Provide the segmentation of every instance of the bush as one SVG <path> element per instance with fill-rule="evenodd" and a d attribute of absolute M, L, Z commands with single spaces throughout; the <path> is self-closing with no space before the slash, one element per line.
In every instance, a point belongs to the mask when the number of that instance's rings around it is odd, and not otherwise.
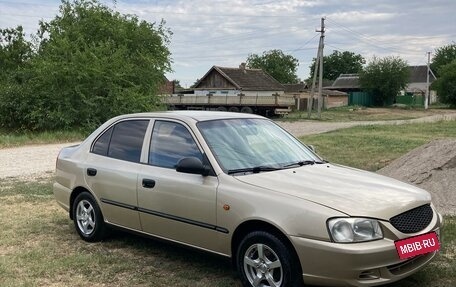
<path fill-rule="evenodd" d="M 440 67 L 439 72 L 440 77 L 433 83 L 433 88 L 435 88 L 440 102 L 445 104 L 449 104 L 452 107 L 456 107 L 456 60 L 453 60 L 451 63 Z"/>
<path fill-rule="evenodd" d="M 19 63 L 0 78 L 0 125 L 5 128 L 31 130 L 66 129 L 77 127 L 93 128 L 109 118 L 120 114 L 155 110 L 161 108 L 157 93 L 166 72 L 170 70 L 170 53 L 167 47 L 170 32 L 164 28 L 164 22 L 158 25 L 139 20 L 134 16 L 122 15 L 93 0 L 81 0 L 72 2 L 63 1 L 58 15 L 49 22 L 41 22 L 33 55 Z M 0 57 L 6 54 L 1 51 L 24 46 L 7 43 L 0 52 Z"/>

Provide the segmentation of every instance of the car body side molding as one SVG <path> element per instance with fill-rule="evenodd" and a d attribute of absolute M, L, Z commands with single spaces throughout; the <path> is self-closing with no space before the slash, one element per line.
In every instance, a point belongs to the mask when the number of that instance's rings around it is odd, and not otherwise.
<path fill-rule="evenodd" d="M 119 207 L 128 209 L 133 210 L 144 213 L 172 220 L 197 226 L 217 231 L 223 233 L 228 234 L 229 230 L 223 227 L 218 226 L 210 224 L 181 217 L 161 212 L 143 208 L 118 202 L 103 198 L 101 198 L 101 202 Z"/>

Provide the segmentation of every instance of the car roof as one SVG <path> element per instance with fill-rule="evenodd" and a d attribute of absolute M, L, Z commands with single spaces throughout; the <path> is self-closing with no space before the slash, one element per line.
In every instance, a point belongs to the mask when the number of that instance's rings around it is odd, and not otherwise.
<path fill-rule="evenodd" d="M 178 119 L 186 121 L 191 120 L 198 122 L 203 121 L 223 119 L 229 119 L 252 118 L 265 118 L 259 115 L 240 113 L 231 112 L 211 111 L 194 111 L 175 111 L 153 112 L 145 113 L 127 114 L 123 115 L 117 118 L 145 117 L 162 117 Z"/>

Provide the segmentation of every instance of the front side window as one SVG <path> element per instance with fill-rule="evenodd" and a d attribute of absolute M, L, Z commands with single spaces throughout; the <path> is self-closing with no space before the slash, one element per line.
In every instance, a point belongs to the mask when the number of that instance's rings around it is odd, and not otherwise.
<path fill-rule="evenodd" d="M 92 151 L 94 153 L 110 157 L 122 160 L 134 162 L 140 162 L 141 152 L 145 134 L 149 121 L 147 120 L 127 120 L 119 123 L 109 129 L 101 136 L 97 139 L 93 146 Z"/>
<path fill-rule="evenodd" d="M 153 129 L 150 147 L 149 158 L 149 164 L 156 166 L 167 168 L 175 168 L 179 160 L 185 157 L 195 157 L 202 160 L 202 155 L 193 138 L 187 128 L 180 124 L 175 122 L 161 121 L 156 121 Z"/>

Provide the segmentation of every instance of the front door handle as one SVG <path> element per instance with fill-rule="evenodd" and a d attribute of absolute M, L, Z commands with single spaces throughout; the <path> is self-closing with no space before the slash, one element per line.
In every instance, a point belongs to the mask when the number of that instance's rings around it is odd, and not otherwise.
<path fill-rule="evenodd" d="M 90 176 L 96 176 L 97 172 L 97 170 L 93 168 L 88 168 L 87 171 L 87 175 Z"/>
<path fill-rule="evenodd" d="M 142 182 L 142 186 L 145 188 L 154 188 L 155 184 L 155 180 L 149 179 L 143 179 Z"/>

